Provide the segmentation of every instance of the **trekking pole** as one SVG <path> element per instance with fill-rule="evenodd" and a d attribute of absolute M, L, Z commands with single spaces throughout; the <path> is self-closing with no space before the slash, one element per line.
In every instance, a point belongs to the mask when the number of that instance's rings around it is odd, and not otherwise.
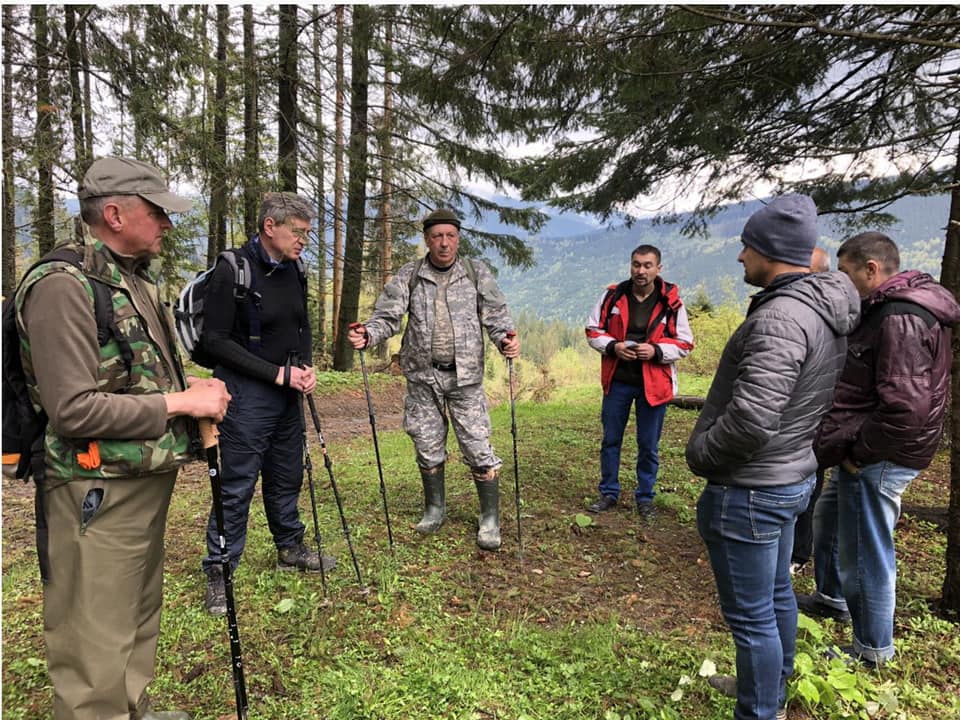
<path fill-rule="evenodd" d="M 388 509 L 386 489 L 384 479 L 376 429 L 375 415 L 371 396 L 368 376 L 366 367 L 364 350 L 358 350 L 359 354 L 368 409 L 368 414 L 371 427 L 379 478 L 379 485 L 387 528 L 390 551 L 394 551 L 393 537 Z M 358 322 L 350 325 L 351 329 L 360 325 Z"/>
<path fill-rule="evenodd" d="M 350 532 L 333 472 L 332 463 L 327 450 L 322 432 L 319 418 L 313 396 L 308 393 L 307 398 L 309 408 L 318 437 L 324 461 L 336 502 L 344 535 L 347 542 L 358 583 L 362 588 L 364 587 L 356 555 L 353 546 Z"/>
<path fill-rule="evenodd" d="M 307 476 L 314 528 L 314 537 L 319 559 L 323 597 L 327 598 L 327 585 L 324 566 L 315 490 L 313 478 L 313 467 L 308 445 L 306 423 L 303 408 L 303 400 L 301 396 L 299 406 L 304 448 L 304 468 Z M 299 352 L 291 352 L 288 356 L 288 365 L 295 365 L 302 369 Z"/>
<path fill-rule="evenodd" d="M 521 530 L 521 501 L 518 464 L 517 427 L 516 423 L 514 381 L 514 367 L 513 358 L 507 358 L 509 381 L 511 416 L 511 432 L 513 440 L 513 454 L 515 477 L 515 496 L 519 561 L 522 566 L 523 550 Z M 506 338 L 513 338 L 517 334 L 512 331 L 507 333 Z"/>
<path fill-rule="evenodd" d="M 238 720 L 246 720 L 248 713 L 248 706 L 233 588 L 232 572 L 225 532 L 223 497 L 218 455 L 218 433 L 215 425 L 210 419 L 199 419 L 199 426 L 201 438 L 207 456 L 222 569 L 224 583 L 233 680 L 235 692 Z"/>
<path fill-rule="evenodd" d="M 315 534 L 314 538 L 319 558 L 322 589 L 324 598 L 327 598 L 327 584 L 324 567 L 321 537 L 319 527 L 317 506 L 313 475 L 313 467 L 307 440 L 307 434 L 305 418 L 301 399 L 300 413 L 304 445 L 304 466 L 307 476 L 314 528 Z"/>

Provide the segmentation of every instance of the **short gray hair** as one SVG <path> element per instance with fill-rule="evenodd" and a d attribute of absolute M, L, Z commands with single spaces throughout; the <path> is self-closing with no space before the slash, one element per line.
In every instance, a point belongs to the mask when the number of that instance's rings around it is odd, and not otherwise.
<path fill-rule="evenodd" d="M 103 222 L 103 212 L 106 205 L 111 203 L 129 205 L 129 201 L 138 197 L 137 195 L 111 195 L 107 196 L 98 196 L 85 198 L 79 201 L 80 216 L 84 223 L 91 227 L 99 227 Z"/>
<path fill-rule="evenodd" d="M 263 232 L 265 220 L 269 217 L 273 219 L 276 224 L 285 224 L 290 218 L 294 218 L 310 222 L 316 217 L 316 213 L 310 201 L 293 192 L 271 192 L 265 194 L 261 202 L 258 220 L 258 229 Z"/>

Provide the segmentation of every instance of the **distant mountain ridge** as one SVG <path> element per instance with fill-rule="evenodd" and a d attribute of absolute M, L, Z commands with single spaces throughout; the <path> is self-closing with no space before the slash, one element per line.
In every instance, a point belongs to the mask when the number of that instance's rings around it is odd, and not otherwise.
<path fill-rule="evenodd" d="M 567 223 L 582 229 L 572 235 L 558 236 L 549 234 L 553 228 L 562 227 L 561 216 L 552 219 L 540 234 L 523 238 L 532 248 L 536 265 L 530 270 L 519 270 L 508 267 L 497 257 L 490 258 L 499 268 L 499 282 L 515 315 L 524 309 L 546 320 L 559 320 L 576 325 L 582 324 L 605 286 L 629 277 L 629 254 L 639 244 L 652 244 L 663 253 L 663 278 L 680 286 L 681 296 L 690 302 L 701 288 L 713 303 L 740 302 L 757 290 L 742 282 L 742 270 L 736 259 L 741 248 L 740 233 L 749 216 L 763 204 L 761 200 L 726 206 L 709 222 L 707 236 L 692 239 L 680 235 L 679 225 L 656 224 L 648 219 L 638 221 L 631 227 L 590 229 L 587 222 L 579 218 Z M 909 197 L 897 201 L 888 210 L 900 219 L 897 224 L 883 230 L 896 241 L 901 251 L 901 264 L 904 269 L 919 269 L 939 278 L 950 198 L 945 195 L 933 197 Z M 835 266 L 835 251 L 846 235 L 826 216 L 820 220 L 821 244 L 829 250 Z"/>

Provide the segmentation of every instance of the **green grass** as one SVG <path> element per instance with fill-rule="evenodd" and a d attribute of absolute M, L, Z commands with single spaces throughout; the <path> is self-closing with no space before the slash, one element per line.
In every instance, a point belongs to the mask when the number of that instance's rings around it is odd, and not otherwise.
<path fill-rule="evenodd" d="M 504 549 L 496 555 L 480 554 L 474 546 L 476 498 L 465 467 L 452 461 L 448 473 L 449 522 L 436 536 L 421 538 L 411 529 L 420 511 L 421 493 L 410 441 L 402 431 L 379 432 L 395 545 L 392 554 L 388 546 L 373 450 L 367 435 L 329 445 L 333 466 L 366 589 L 358 587 L 325 470 L 317 452 L 313 464 L 324 549 L 339 557 L 324 600 L 319 576 L 274 572 L 275 557 L 259 499 L 254 501 L 246 554 L 235 579 L 251 718 L 534 720 L 639 720 L 643 718 L 713 720 L 731 717 L 733 702 L 710 691 L 699 673 L 706 660 L 731 673 L 734 646 L 716 611 L 709 568 L 693 561 L 703 555 L 694 527 L 695 504 L 703 483 L 688 472 L 682 453 L 697 413 L 669 408 L 662 441 L 658 502 L 662 520 L 642 533 L 626 518 L 578 527 L 574 519 L 595 491 L 599 435 L 599 385 L 554 388 L 547 402 L 516 402 L 525 558 L 521 568 L 516 553 L 509 402 L 493 408 L 494 446 L 505 461 L 503 481 Z M 831 666 L 819 653 L 831 642 L 847 642 L 847 629 L 804 621 L 797 682 L 792 683 L 791 718 L 870 717 L 936 719 L 959 717 L 960 640 L 955 626 L 933 617 L 925 600 L 938 594 L 942 579 L 943 535 L 927 523 L 911 521 L 903 534 L 902 553 L 927 560 L 901 566 L 901 593 L 897 632 L 899 660 L 876 677 Z M 178 484 L 170 514 L 164 612 L 157 678 L 150 690 L 160 706 L 187 708 L 197 720 L 232 717 L 233 699 L 225 621 L 202 611 L 203 581 L 199 568 L 209 493 L 201 467 L 192 469 Z M 3 574 L 3 717 L 12 720 L 49 717 L 52 698 L 42 647 L 41 592 L 27 530 L 12 523 L 8 514 L 26 508 L 29 498 L 5 498 Z M 363 388 L 359 373 L 330 378 L 321 373 L 322 390 Z M 700 395 L 709 382 L 684 376 L 680 392 Z M 304 488 L 300 506 L 311 539 L 309 494 Z M 690 552 L 690 560 L 662 554 L 663 547 Z"/>

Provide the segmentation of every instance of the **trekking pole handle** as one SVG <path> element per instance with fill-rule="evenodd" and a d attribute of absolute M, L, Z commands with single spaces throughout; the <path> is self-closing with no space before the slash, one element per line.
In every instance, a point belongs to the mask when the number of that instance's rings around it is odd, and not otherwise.
<path fill-rule="evenodd" d="M 357 350 L 362 353 L 369 343 L 369 335 L 363 323 L 358 322 L 354 322 L 349 324 L 348 329 L 351 330 L 362 329 L 366 341 L 364 347 L 364 348 Z"/>
<path fill-rule="evenodd" d="M 201 418 L 198 420 L 200 435 L 204 449 L 209 449 L 216 446 L 218 442 L 219 433 L 217 425 L 210 418 Z"/>

